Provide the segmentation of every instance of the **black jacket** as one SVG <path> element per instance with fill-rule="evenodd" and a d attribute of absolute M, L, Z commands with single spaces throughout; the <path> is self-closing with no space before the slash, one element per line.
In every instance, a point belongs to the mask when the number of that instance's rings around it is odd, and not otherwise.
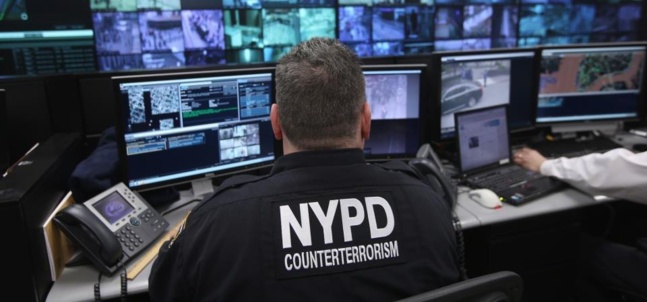
<path fill-rule="evenodd" d="M 455 237 L 448 205 L 433 191 L 418 179 L 404 162 L 391 163 L 388 167 L 366 163 L 361 149 L 301 152 L 280 157 L 269 175 L 258 177 L 233 177 L 224 182 L 212 198 L 198 205 L 191 213 L 185 227 L 173 242 L 164 243 L 153 266 L 149 281 L 150 298 L 155 301 L 391 301 L 459 281 Z"/>

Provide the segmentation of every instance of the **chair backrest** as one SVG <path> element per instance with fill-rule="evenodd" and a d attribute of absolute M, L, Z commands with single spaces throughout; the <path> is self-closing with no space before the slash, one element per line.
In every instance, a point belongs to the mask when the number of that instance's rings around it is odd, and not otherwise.
<path fill-rule="evenodd" d="M 446 301 L 481 302 L 517 302 L 521 301 L 523 285 L 522 278 L 516 273 L 509 271 L 500 271 L 462 281 L 440 288 L 403 299 L 395 302 L 442 302 Z"/>

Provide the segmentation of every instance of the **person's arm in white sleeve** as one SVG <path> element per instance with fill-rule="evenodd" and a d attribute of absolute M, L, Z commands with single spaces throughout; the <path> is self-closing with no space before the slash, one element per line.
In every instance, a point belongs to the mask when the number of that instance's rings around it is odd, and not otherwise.
<path fill-rule="evenodd" d="M 517 152 L 514 159 L 516 163 L 531 170 L 537 171 L 544 175 L 555 177 L 594 195 L 604 195 L 616 198 L 647 204 L 647 152 L 635 153 L 623 148 L 618 148 L 602 154 L 596 153 L 574 158 L 568 158 L 546 159 L 534 150 L 530 149 L 522 149 Z"/>

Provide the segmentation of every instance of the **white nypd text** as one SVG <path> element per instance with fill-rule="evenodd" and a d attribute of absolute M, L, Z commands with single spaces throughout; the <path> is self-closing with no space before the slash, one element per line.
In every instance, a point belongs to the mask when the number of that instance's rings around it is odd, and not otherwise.
<path fill-rule="evenodd" d="M 394 231 L 395 221 L 393 211 L 388 201 L 381 197 L 364 197 L 364 203 L 355 198 L 335 199 L 329 201 L 327 209 L 322 209 L 319 202 L 299 203 L 299 219 L 288 205 L 279 206 L 281 225 L 282 246 L 285 250 L 293 246 L 291 231 L 293 231 L 303 247 L 312 246 L 311 222 L 309 212 L 313 213 L 323 232 L 324 244 L 331 244 L 342 238 L 333 238 L 333 224 L 337 211 L 340 211 L 341 225 L 343 232 L 343 242 L 353 242 L 353 227 L 368 223 L 369 230 L 371 239 L 377 239 L 389 236 Z M 380 242 L 358 245 L 354 245 L 338 248 L 320 249 L 294 253 L 287 253 L 284 257 L 284 264 L 287 271 L 318 268 L 350 264 L 399 257 L 398 240 L 384 241 L 375 240 Z M 379 226 L 375 214 L 379 207 L 385 215 L 387 222 Z"/>

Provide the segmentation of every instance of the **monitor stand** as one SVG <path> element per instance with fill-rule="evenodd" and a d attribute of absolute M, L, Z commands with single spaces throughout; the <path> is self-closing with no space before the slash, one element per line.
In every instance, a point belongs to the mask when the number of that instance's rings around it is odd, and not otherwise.
<path fill-rule="evenodd" d="M 551 130 L 553 134 L 560 134 L 562 138 L 577 138 L 579 134 L 583 133 L 594 134 L 595 132 L 600 133 L 606 136 L 614 136 L 619 130 L 623 129 L 623 123 L 618 121 L 610 121 L 608 122 L 587 122 L 567 124 L 559 124 L 551 125 Z"/>
<path fill-rule="evenodd" d="M 198 199 L 202 200 L 206 196 L 215 192 L 214 186 L 211 180 L 212 179 L 198 179 L 200 180 L 195 180 L 191 182 L 191 189 L 193 196 L 194 199 Z"/>

